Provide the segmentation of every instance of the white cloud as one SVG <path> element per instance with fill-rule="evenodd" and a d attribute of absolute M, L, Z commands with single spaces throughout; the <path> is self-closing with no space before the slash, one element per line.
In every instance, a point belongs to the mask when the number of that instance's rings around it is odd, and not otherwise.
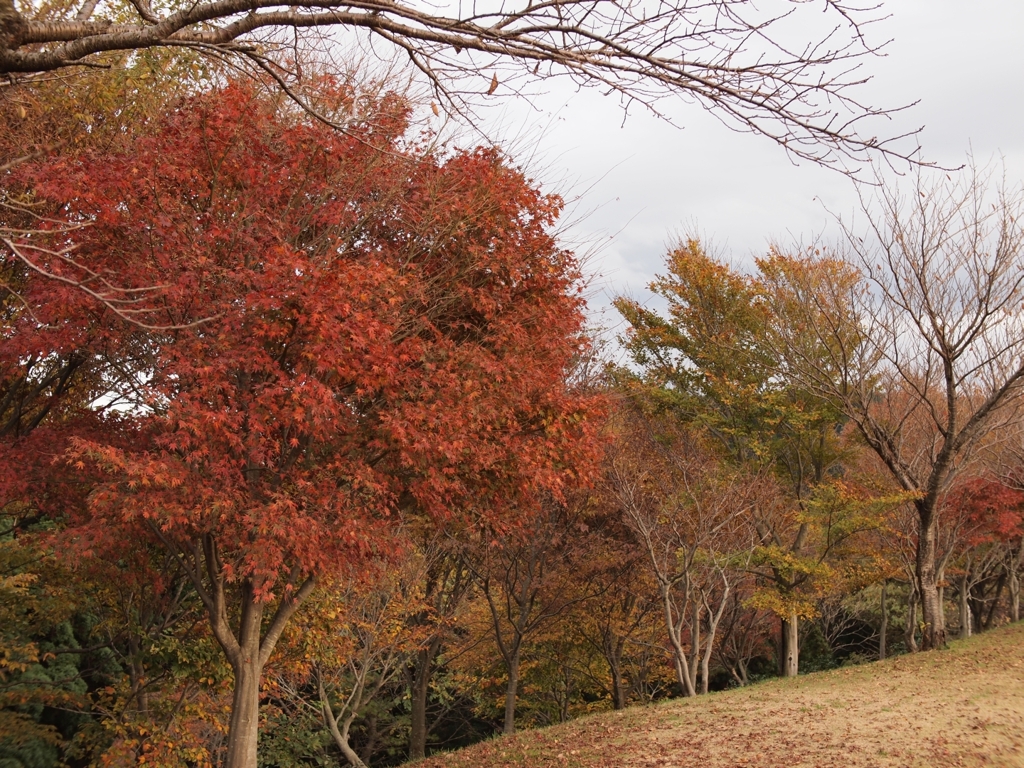
<path fill-rule="evenodd" d="M 827 210 L 848 215 L 857 205 L 851 182 L 840 175 L 806 163 L 794 167 L 781 148 L 762 138 L 733 133 L 700 109 L 681 103 L 672 107 L 671 116 L 681 129 L 635 109 L 625 120 L 617 100 L 592 91 L 554 91 L 536 99 L 532 106 L 511 101 L 494 135 L 511 135 L 516 156 L 529 149 L 542 178 L 570 197 L 581 194 L 576 212 L 592 211 L 568 231 L 569 239 L 598 249 L 591 264 L 607 294 L 647 295 L 644 286 L 661 268 L 666 245 L 675 235 L 697 228 L 738 263 L 764 252 L 770 240 L 785 243 L 836 233 Z M 870 28 L 877 42 L 893 37 L 884 57 L 866 63 L 873 80 L 861 92 L 866 103 L 889 107 L 921 101 L 892 121 L 893 134 L 925 126 L 919 138 L 926 158 L 949 166 L 962 164 L 970 147 L 982 164 L 1000 153 L 1005 157 L 1010 180 L 1024 179 L 1024 103 L 1021 75 L 1024 70 L 1024 48 L 1018 40 L 1024 28 L 1024 4 L 1010 0 L 900 0 L 885 7 L 892 17 Z M 595 295 L 593 304 L 604 305 L 608 299 Z"/>

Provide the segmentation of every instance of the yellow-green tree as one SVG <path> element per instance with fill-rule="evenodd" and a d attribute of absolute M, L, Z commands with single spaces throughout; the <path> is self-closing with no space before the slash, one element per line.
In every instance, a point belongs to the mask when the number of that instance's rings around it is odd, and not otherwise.
<path fill-rule="evenodd" d="M 756 598 L 779 616 L 781 623 L 779 655 L 781 674 L 794 676 L 798 670 L 798 633 L 800 620 L 813 615 L 813 598 L 820 584 L 835 577 L 827 564 L 839 555 L 838 545 L 871 525 L 865 513 L 878 507 L 848 494 L 841 480 L 851 447 L 844 430 L 845 416 L 832 402 L 789 380 L 775 343 L 779 321 L 794 316 L 779 313 L 770 298 L 771 276 L 784 266 L 774 256 L 758 262 L 759 274 L 747 276 L 710 256 L 699 241 L 692 239 L 680 243 L 667 257 L 668 274 L 658 277 L 649 287 L 668 303 L 665 317 L 631 299 L 619 298 L 615 304 L 630 325 L 623 341 L 638 372 L 622 374 L 630 391 L 654 408 L 706 429 L 719 440 L 729 460 L 756 475 L 772 475 L 777 485 L 776 494 L 762 494 L 747 516 L 757 540 L 753 563 L 769 588 Z M 800 328 L 786 330 L 792 338 L 800 338 Z"/>

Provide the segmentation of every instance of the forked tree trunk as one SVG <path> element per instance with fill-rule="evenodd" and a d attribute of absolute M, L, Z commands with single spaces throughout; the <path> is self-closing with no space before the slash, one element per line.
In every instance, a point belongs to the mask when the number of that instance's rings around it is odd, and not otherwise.
<path fill-rule="evenodd" d="M 799 660 L 799 617 L 794 613 L 787 619 L 781 620 L 780 636 L 781 640 L 780 647 L 780 674 L 784 677 L 794 677 L 798 676 Z"/>
<path fill-rule="evenodd" d="M 696 691 L 695 682 L 690 674 L 690 669 L 685 656 L 681 658 L 677 655 L 674 661 L 677 675 L 677 680 L 682 688 L 683 696 L 688 697 L 696 696 Z"/>
<path fill-rule="evenodd" d="M 224 648 L 234 674 L 233 700 L 227 739 L 226 768 L 257 768 L 257 760 L 260 681 L 265 660 L 261 654 L 261 628 L 264 605 L 257 601 L 255 587 L 251 581 L 246 581 L 240 589 L 241 608 L 237 632 L 231 642 L 225 643 L 219 635 L 218 639 Z M 220 625 L 221 632 L 227 631 L 226 615 L 220 614 L 223 621 Z M 215 622 L 214 629 L 216 634 L 220 622 Z"/>
<path fill-rule="evenodd" d="M 671 585 L 663 583 L 660 587 L 667 630 L 673 650 L 673 660 L 678 680 L 684 696 L 692 697 L 696 695 L 695 683 L 688 657 L 682 642 L 682 622 L 677 623 L 675 618 L 676 614 L 671 597 Z"/>
<path fill-rule="evenodd" d="M 726 606 L 731 589 L 727 579 L 723 576 L 723 592 L 716 611 L 712 611 L 708 604 L 708 630 L 701 662 L 701 693 L 706 694 L 709 690 L 710 662 L 714 648 L 718 628 Z"/>
<path fill-rule="evenodd" d="M 206 607 L 211 629 L 232 668 L 234 675 L 233 701 L 226 746 L 226 768 L 257 768 L 259 709 L 259 692 L 262 672 L 287 623 L 316 586 L 316 579 L 310 575 L 299 587 L 282 598 L 262 637 L 265 604 L 256 599 L 257 590 L 252 580 L 244 580 L 238 587 L 240 609 L 237 631 L 232 631 L 228 616 L 226 582 L 217 551 L 216 543 L 210 535 L 202 539 L 203 557 L 210 583 L 205 583 L 199 569 L 186 567 L 186 571 Z"/>
<path fill-rule="evenodd" d="M 349 739 L 351 725 L 355 717 L 354 713 L 349 712 L 339 720 L 334 714 L 325 691 L 321 683 L 320 690 L 320 695 L 324 718 L 334 742 L 350 765 L 354 768 L 367 768 L 364 762 L 351 746 Z"/>
<path fill-rule="evenodd" d="M 749 680 L 746 665 L 743 659 L 737 659 L 735 664 L 729 667 L 729 671 L 734 679 L 740 687 L 745 687 L 748 683 Z"/>

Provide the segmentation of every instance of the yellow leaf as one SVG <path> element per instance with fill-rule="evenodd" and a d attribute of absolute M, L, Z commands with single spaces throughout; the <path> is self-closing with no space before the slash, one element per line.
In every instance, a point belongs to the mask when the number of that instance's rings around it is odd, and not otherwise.
<path fill-rule="evenodd" d="M 494 93 L 498 85 L 498 79 L 496 74 L 492 75 L 492 80 L 489 88 L 486 95 L 490 95 Z"/>

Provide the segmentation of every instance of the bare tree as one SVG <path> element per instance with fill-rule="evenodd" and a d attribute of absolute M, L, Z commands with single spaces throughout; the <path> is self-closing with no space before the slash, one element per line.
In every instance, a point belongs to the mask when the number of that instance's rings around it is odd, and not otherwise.
<path fill-rule="evenodd" d="M 593 85 L 622 97 L 625 106 L 638 103 L 653 109 L 664 96 L 679 95 L 707 109 L 735 129 L 765 136 L 782 145 L 794 157 L 839 166 L 877 154 L 909 158 L 893 138 L 878 138 L 866 119 L 890 117 L 893 110 L 869 106 L 857 100 L 854 89 L 867 80 L 859 65 L 885 45 L 868 41 L 869 26 L 881 19 L 876 6 L 833 0 L 814 6 L 800 0 L 681 0 L 677 2 L 608 0 L 529 0 L 451 5 L 377 0 L 305 0 L 207 0 L 153 5 L 149 0 L 120 4 L 99 0 L 52 4 L 31 0 L 0 0 L 0 74 L 41 73 L 75 65 L 104 65 L 103 53 L 162 47 L 184 47 L 257 65 L 288 90 L 297 72 L 286 67 L 303 30 L 344 30 L 383 57 L 403 56 L 426 78 L 441 101 L 461 112 L 479 95 L 490 95 L 500 88 L 520 92 L 527 83 L 552 76 L 566 76 L 579 85 Z M 330 46 L 330 40 L 306 40 L 310 45 Z"/>
<path fill-rule="evenodd" d="M 749 663 L 759 656 L 769 654 L 768 639 L 771 633 L 770 624 L 773 615 L 768 611 L 746 605 L 745 595 L 749 594 L 750 586 L 741 584 L 739 589 L 735 590 L 730 599 L 720 632 L 721 639 L 716 650 L 716 656 L 721 667 L 728 670 L 734 681 L 741 687 L 745 686 L 750 682 L 749 671 Z"/>
<path fill-rule="evenodd" d="M 737 553 L 748 560 L 754 543 L 745 521 L 753 506 L 758 483 L 724 467 L 695 434 L 682 433 L 668 444 L 665 435 L 657 436 L 641 419 L 633 419 L 610 462 L 609 473 L 625 519 L 646 556 L 647 566 L 656 583 L 678 682 L 686 696 L 708 692 L 709 669 L 717 634 L 731 594 L 746 564 L 737 561 Z"/>
<path fill-rule="evenodd" d="M 863 201 L 868 237 L 860 237 L 851 225 L 846 230 L 851 266 L 835 258 L 796 259 L 776 276 L 773 310 L 785 316 L 776 340 L 785 357 L 787 372 L 845 412 L 900 487 L 915 495 L 916 531 L 915 578 L 923 607 L 923 649 L 942 647 L 945 641 L 938 542 L 941 502 L 955 477 L 975 455 L 981 442 L 1015 417 L 1024 373 L 1024 234 L 1024 195 L 1003 185 L 990 195 L 989 176 L 973 167 L 956 178 L 919 176 L 909 194 L 882 183 Z"/>

